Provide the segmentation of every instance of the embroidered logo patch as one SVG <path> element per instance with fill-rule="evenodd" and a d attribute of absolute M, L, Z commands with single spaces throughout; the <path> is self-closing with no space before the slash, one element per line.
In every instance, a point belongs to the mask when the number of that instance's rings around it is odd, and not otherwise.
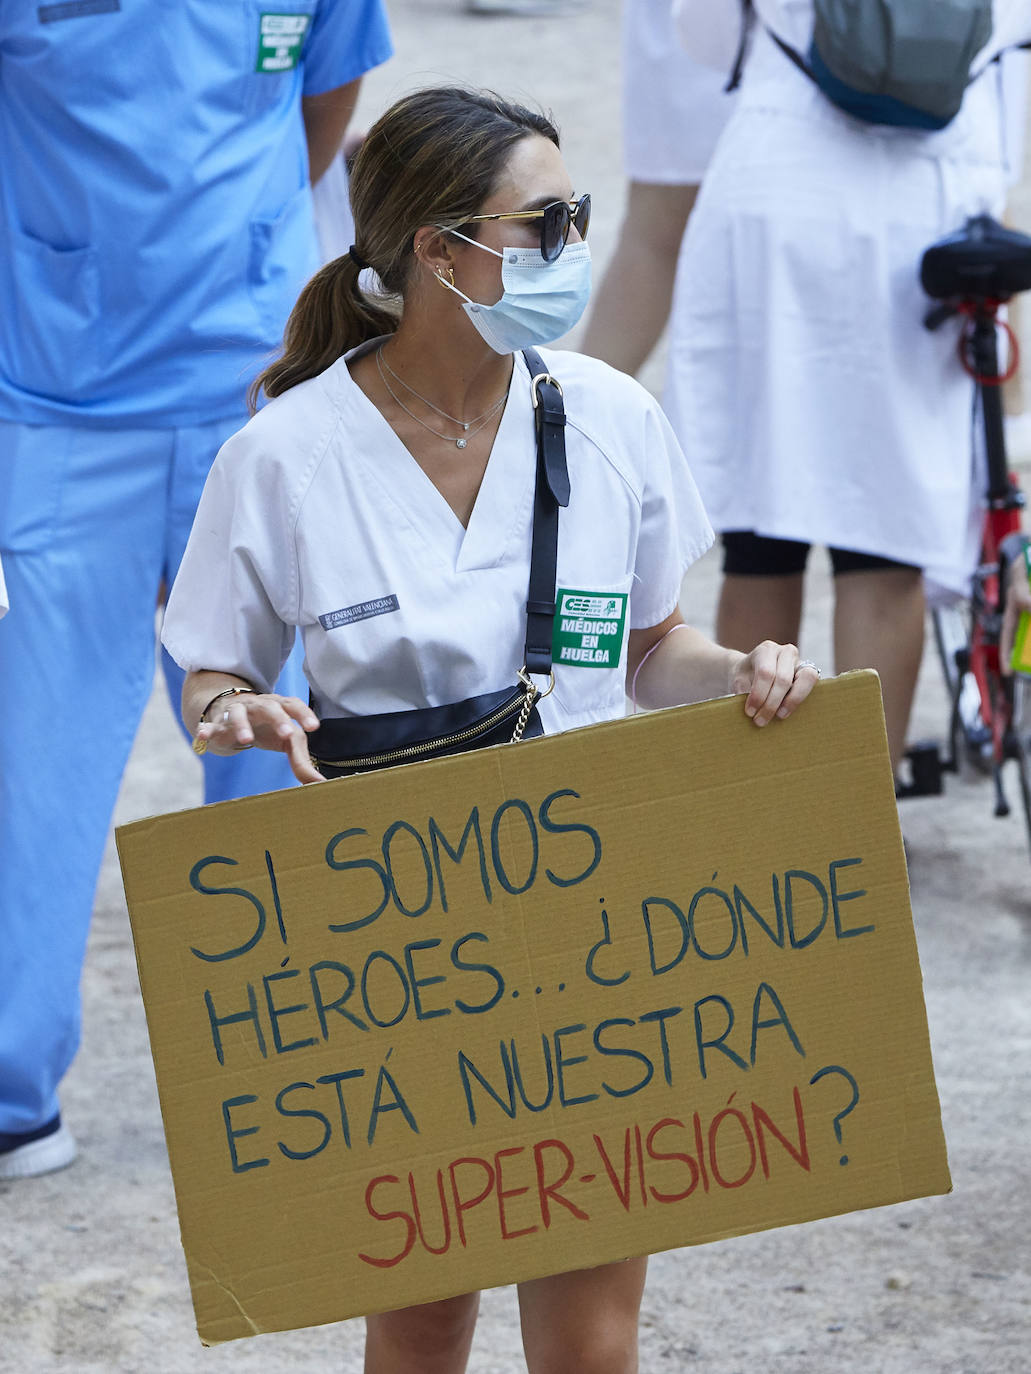
<path fill-rule="evenodd" d="M 319 621 L 324 630 L 328 631 L 360 621 L 399 610 L 399 603 L 396 595 L 391 594 L 318 616 Z"/>
<path fill-rule="evenodd" d="M 296 67 L 310 22 L 310 14 L 296 14 L 262 13 L 260 17 L 259 41 L 256 71 L 268 73 L 288 71 Z"/>
<path fill-rule="evenodd" d="M 614 668 L 619 665 L 624 633 L 627 595 L 618 593 L 600 593 L 558 588 L 553 638 L 553 658 L 555 663 L 600 668 Z"/>

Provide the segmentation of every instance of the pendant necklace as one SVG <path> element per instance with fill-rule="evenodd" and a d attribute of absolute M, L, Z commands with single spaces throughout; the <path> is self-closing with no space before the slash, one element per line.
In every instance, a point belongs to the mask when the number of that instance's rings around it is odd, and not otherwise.
<path fill-rule="evenodd" d="M 487 410 L 468 422 L 452 417 L 421 395 L 400 378 L 382 355 L 382 348 L 376 351 L 375 358 L 380 378 L 387 392 L 402 411 L 433 435 L 462 449 L 466 448 L 469 440 L 482 430 L 507 399 L 508 391 L 498 398 Z M 463 430 L 462 436 L 456 438 L 436 430 L 409 409 L 392 388 L 384 372 L 384 367 L 403 387 L 437 414 Z"/>

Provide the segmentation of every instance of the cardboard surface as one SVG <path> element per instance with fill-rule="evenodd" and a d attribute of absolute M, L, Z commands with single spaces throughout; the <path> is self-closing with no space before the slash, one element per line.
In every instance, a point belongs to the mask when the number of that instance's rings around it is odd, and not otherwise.
<path fill-rule="evenodd" d="M 199 1334 L 206 1343 L 329 1321 L 611 1260 L 950 1190 L 877 678 L 862 672 L 821 684 L 796 718 L 757 731 L 736 698 L 642 716 L 521 744 L 137 822 L 117 832 Z"/>

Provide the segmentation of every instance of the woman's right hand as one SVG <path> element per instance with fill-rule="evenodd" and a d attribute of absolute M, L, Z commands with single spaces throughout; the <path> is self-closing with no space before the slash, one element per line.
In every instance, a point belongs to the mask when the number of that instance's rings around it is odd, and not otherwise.
<path fill-rule="evenodd" d="M 306 734 L 318 728 L 319 719 L 308 705 L 297 697 L 245 691 L 237 695 L 225 697 L 212 708 L 213 720 L 200 723 L 196 730 L 196 740 L 205 742 L 208 749 L 220 755 L 229 755 L 251 747 L 285 753 L 295 777 L 303 784 L 323 781 L 322 777 L 314 767 L 307 747 Z"/>

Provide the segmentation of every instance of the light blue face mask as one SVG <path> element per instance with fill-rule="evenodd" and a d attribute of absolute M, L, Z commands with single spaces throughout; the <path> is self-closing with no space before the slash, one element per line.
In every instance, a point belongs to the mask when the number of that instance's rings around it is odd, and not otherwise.
<path fill-rule="evenodd" d="M 500 252 L 452 230 L 454 234 L 475 246 L 502 258 L 503 296 L 492 305 L 479 304 L 441 276 L 442 283 L 463 298 L 463 308 L 486 343 L 499 354 L 506 355 L 530 346 L 547 344 L 561 337 L 579 321 L 587 305 L 591 284 L 590 250 L 586 242 L 567 244 L 557 260 L 547 264 L 538 248 L 506 247 Z"/>

